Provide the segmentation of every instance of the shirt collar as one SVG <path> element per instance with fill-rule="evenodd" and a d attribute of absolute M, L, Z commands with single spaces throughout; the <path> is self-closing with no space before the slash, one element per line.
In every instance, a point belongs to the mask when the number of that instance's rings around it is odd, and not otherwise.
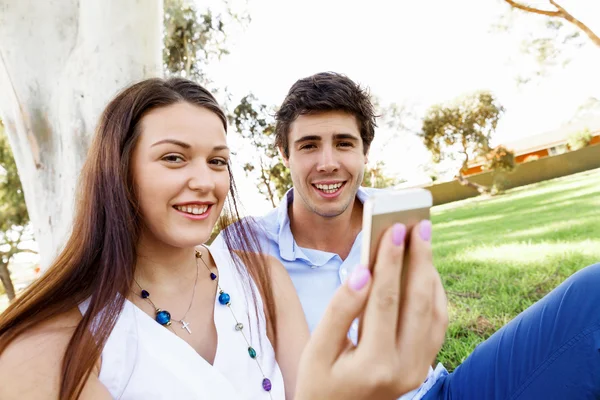
<path fill-rule="evenodd" d="M 290 188 L 283 197 L 277 209 L 277 218 L 279 223 L 278 236 L 278 244 L 281 258 L 287 261 L 293 261 L 299 258 L 312 262 L 308 257 L 296 243 L 290 228 L 290 222 L 288 208 L 292 204 L 294 197 L 294 189 Z M 357 192 L 357 197 L 360 202 L 364 203 L 371 193 L 368 190 L 360 186 Z"/>

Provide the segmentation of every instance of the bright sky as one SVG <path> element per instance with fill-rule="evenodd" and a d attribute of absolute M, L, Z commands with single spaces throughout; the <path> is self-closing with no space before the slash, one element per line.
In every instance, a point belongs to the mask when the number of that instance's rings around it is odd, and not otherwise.
<path fill-rule="evenodd" d="M 330 70 L 344 73 L 354 80 L 368 87 L 386 103 L 412 104 L 420 110 L 473 90 L 486 89 L 493 91 L 507 110 L 496 133 L 496 142 L 507 141 L 557 128 L 571 117 L 579 105 L 591 96 L 600 97 L 600 80 L 596 78 L 600 63 L 600 50 L 592 44 L 577 53 L 577 58 L 563 70 L 553 70 L 552 76 L 538 84 L 518 87 L 515 77 L 527 68 L 526 59 L 518 50 L 526 34 L 534 32 L 538 18 L 527 16 L 518 18 L 511 34 L 494 33 L 491 28 L 506 8 L 501 0 L 428 0 L 395 2 L 387 0 L 351 1 L 344 0 L 247 0 L 252 22 L 244 31 L 233 33 L 229 39 L 230 54 L 220 62 L 212 65 L 208 73 L 218 86 L 227 86 L 234 95 L 234 102 L 251 91 L 265 104 L 279 104 L 292 84 L 298 79 L 320 71 Z M 387 132 L 379 130 L 370 158 L 381 157 L 392 173 L 413 181 L 420 179 L 419 166 L 428 162 L 428 154 L 416 138 L 407 136 L 384 147 Z M 562 5 L 600 33 L 600 2 L 587 0 L 563 0 Z M 260 213 L 270 208 L 261 198 L 252 182 L 245 181 L 240 185 L 246 207 L 252 213 Z M 546 5 L 547 1 L 539 0 L 529 4 Z M 207 4 L 219 4 L 220 0 L 212 0 Z"/>
<path fill-rule="evenodd" d="M 527 68 L 526 60 L 519 51 L 519 46 L 528 33 L 535 32 L 537 17 L 527 15 L 518 19 L 512 34 L 491 33 L 491 27 L 506 8 L 501 0 L 422 0 L 416 1 L 364 0 L 246 0 L 253 21 L 243 32 L 233 32 L 227 44 L 231 53 L 206 71 L 219 87 L 228 87 L 234 96 L 232 104 L 251 91 L 265 104 L 277 105 L 282 101 L 290 86 L 298 79 L 317 72 L 330 70 L 345 73 L 354 80 L 368 87 L 386 103 L 412 104 L 422 110 L 435 103 L 445 101 L 472 90 L 488 89 L 494 92 L 507 110 L 496 133 L 496 142 L 507 141 L 554 129 L 569 119 L 580 105 L 591 96 L 600 97 L 600 49 L 592 45 L 577 53 L 576 60 L 562 70 L 554 70 L 552 76 L 541 83 L 518 87 L 515 80 L 517 73 Z M 428 154 L 415 137 L 405 137 L 388 143 L 385 138 L 390 133 L 379 129 L 373 145 L 371 159 L 382 158 L 390 173 L 411 180 L 418 180 L 422 175 L 420 166 L 428 162 Z M 235 175 L 246 212 L 258 216 L 272 208 L 258 192 L 254 179 L 246 179 L 238 165 L 251 159 L 253 149 L 239 150 L 239 156 Z M 560 4 L 596 31 L 600 33 L 600 0 L 562 0 Z M 221 7 L 223 0 L 196 0 L 200 7 Z M 245 0 L 231 0 L 234 9 L 238 9 Z M 529 2 L 539 6 L 548 5 L 547 0 L 537 0 Z"/>

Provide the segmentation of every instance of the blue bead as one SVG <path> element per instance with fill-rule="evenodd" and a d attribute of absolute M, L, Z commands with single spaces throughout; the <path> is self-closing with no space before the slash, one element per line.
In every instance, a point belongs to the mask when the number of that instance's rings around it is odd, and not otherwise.
<path fill-rule="evenodd" d="M 155 316 L 156 321 L 162 325 L 169 325 L 171 320 L 171 316 L 169 312 L 164 310 L 158 310 L 156 314 L 156 318 Z"/>
<path fill-rule="evenodd" d="M 264 378 L 262 382 L 262 386 L 265 391 L 271 391 L 272 387 L 271 381 L 267 378 Z"/>
<path fill-rule="evenodd" d="M 210 276 L 211 280 L 215 280 L 217 277 L 217 275 L 211 272 Z"/>
<path fill-rule="evenodd" d="M 255 350 L 251 347 L 248 347 L 248 352 L 250 357 L 254 359 L 255 357 L 256 359 L 257 354 Z"/>
<path fill-rule="evenodd" d="M 148 291 L 146 290 L 142 290 L 141 293 L 141 297 L 144 299 L 148 298 L 150 295 Z"/>
<path fill-rule="evenodd" d="M 229 304 L 230 300 L 230 295 L 224 292 L 220 294 L 218 299 L 220 304 L 225 305 Z"/>

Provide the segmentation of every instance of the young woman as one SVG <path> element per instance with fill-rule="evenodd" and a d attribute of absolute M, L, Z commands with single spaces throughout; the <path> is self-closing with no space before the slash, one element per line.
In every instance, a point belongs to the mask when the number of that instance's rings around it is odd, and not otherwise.
<path fill-rule="evenodd" d="M 226 118 L 211 94 L 196 83 L 181 79 L 149 79 L 127 88 L 111 101 L 102 115 L 81 176 L 76 214 L 70 239 L 47 271 L 0 316 L 0 399 L 264 399 L 319 398 L 393 398 L 417 386 L 423 376 L 413 367 L 403 385 L 384 378 L 404 363 L 410 368 L 410 357 L 398 364 L 397 334 L 399 294 L 382 286 L 399 281 L 403 247 L 395 236 L 383 244 L 372 285 L 368 270 L 360 267 L 337 294 L 319 332 L 314 335 L 302 360 L 301 381 L 296 386 L 300 357 L 310 335 L 294 287 L 280 263 L 261 254 L 248 219 L 240 220 L 225 236 L 230 251 L 211 250 L 201 244 L 208 240 L 226 202 L 228 210 L 225 216 L 237 218 L 236 191 L 229 165 L 229 151 L 226 141 Z M 378 281 L 388 307 L 368 306 L 364 345 L 348 346 L 345 337 L 351 323 L 365 308 L 370 288 L 376 289 Z M 441 345 L 442 338 L 421 356 L 429 362 Z M 411 339 L 406 346 L 420 344 Z"/>
<path fill-rule="evenodd" d="M 237 216 L 235 187 L 229 168 L 229 151 L 226 141 L 226 118 L 210 92 L 192 82 L 176 79 L 167 81 L 150 79 L 129 87 L 117 96 L 105 109 L 81 176 L 79 199 L 71 237 L 48 271 L 4 313 L 0 321 L 1 348 L 6 358 L 17 352 L 24 372 L 23 383 L 10 383 L 34 398 L 43 395 L 60 399 L 104 395 L 125 398 L 270 398 L 282 398 L 294 391 L 297 361 L 308 335 L 303 315 L 289 279 L 273 261 L 259 256 L 248 223 L 242 222 L 233 240 L 246 251 L 214 254 L 200 244 L 207 241 L 227 201 L 233 216 Z"/>

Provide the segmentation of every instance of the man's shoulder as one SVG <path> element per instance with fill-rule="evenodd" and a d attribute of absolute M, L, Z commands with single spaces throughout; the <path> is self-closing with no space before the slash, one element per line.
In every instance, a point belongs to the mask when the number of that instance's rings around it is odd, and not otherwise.
<path fill-rule="evenodd" d="M 224 245 L 224 241 L 225 231 L 229 231 L 230 234 L 239 234 L 244 230 L 251 229 L 259 241 L 263 242 L 277 237 L 279 229 L 279 223 L 277 213 L 277 209 L 275 209 L 262 216 L 254 217 L 244 217 L 239 220 L 232 223 L 220 232 L 211 245 L 215 245 L 220 246 Z"/>
<path fill-rule="evenodd" d="M 265 229 L 272 230 L 276 227 L 278 228 L 280 223 L 280 215 L 279 208 L 274 208 L 265 214 L 257 217 L 253 217 L 253 220 L 259 225 Z"/>

